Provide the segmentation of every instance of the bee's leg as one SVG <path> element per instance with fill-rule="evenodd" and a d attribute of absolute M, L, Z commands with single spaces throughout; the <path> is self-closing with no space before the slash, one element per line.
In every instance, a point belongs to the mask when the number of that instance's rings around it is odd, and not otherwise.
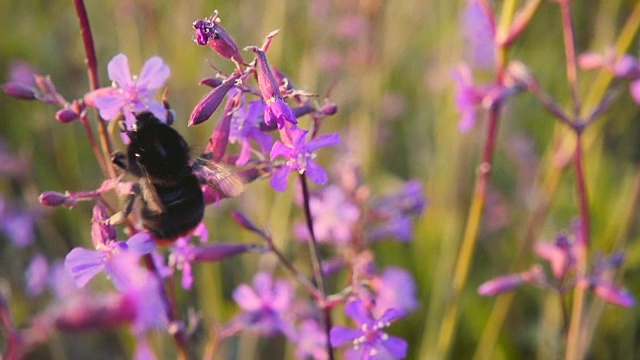
<path fill-rule="evenodd" d="M 123 223 L 130 213 L 131 213 L 135 199 L 139 195 L 140 191 L 139 186 L 135 185 L 132 190 L 131 193 L 129 193 L 125 199 L 124 208 L 120 211 L 116 213 L 106 220 L 108 224 L 114 225 Z"/>
<path fill-rule="evenodd" d="M 123 153 L 118 151 L 112 154 L 111 161 L 113 164 L 126 171 L 128 170 L 128 166 L 125 161 L 126 157 L 127 156 Z"/>

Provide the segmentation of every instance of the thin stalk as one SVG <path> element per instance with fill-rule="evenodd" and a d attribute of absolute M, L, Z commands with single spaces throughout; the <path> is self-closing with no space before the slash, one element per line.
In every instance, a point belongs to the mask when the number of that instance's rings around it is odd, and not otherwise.
<path fill-rule="evenodd" d="M 88 121 L 84 112 L 83 111 L 79 118 L 81 123 L 84 127 L 89 139 L 90 145 L 95 156 L 102 171 L 105 176 L 109 173 L 108 167 L 105 162 L 105 159 L 102 153 L 100 148 L 97 143 L 91 127 Z"/>
<path fill-rule="evenodd" d="M 461 293 L 466 283 L 472 258 L 474 253 L 476 240 L 487 191 L 489 176 L 491 170 L 497 135 L 499 119 L 500 105 L 496 104 L 489 109 L 489 121 L 485 146 L 476 182 L 474 193 L 467 220 L 459 254 L 454 272 L 452 296 L 446 308 L 440 329 L 438 341 L 438 353 L 444 357 L 448 353 L 456 330 L 459 304 Z"/>
<path fill-rule="evenodd" d="M 314 276 L 315 281 L 323 298 L 326 298 L 326 287 L 322 270 L 320 257 L 318 251 L 317 241 L 314 230 L 310 207 L 310 196 L 306 179 L 306 175 L 303 173 L 299 175 L 303 196 L 304 209 L 307 227 L 311 238 L 308 242 Z M 334 360 L 333 350 L 329 341 L 332 324 L 329 307 L 323 306 L 323 311 L 325 327 L 325 331 L 327 340 L 326 345 L 326 349 L 330 360 Z"/>
<path fill-rule="evenodd" d="M 74 0 L 75 8 L 79 23 L 85 50 L 90 89 L 94 90 L 98 89 L 100 85 L 96 54 L 89 20 L 85 5 L 83 0 Z M 113 146 L 104 121 L 97 116 L 97 122 L 102 148 L 102 160 L 109 172 L 104 175 L 108 175 L 114 179 L 117 175 L 113 166 L 107 166 L 107 159 L 109 159 L 113 150 Z M 98 161 L 101 161 L 99 157 Z"/>
<path fill-rule="evenodd" d="M 578 93 L 577 61 L 576 56 L 574 34 L 574 26 L 571 15 L 570 0 L 558 0 L 561 12 L 563 36 L 565 45 L 565 49 L 567 80 L 571 90 L 573 106 L 573 115 L 577 118 L 580 114 L 580 110 L 581 108 Z"/>
<path fill-rule="evenodd" d="M 173 305 L 175 302 L 170 298 L 164 285 L 164 281 L 160 275 L 156 266 L 150 254 L 146 254 L 144 257 L 144 261 L 147 268 L 155 275 L 162 286 L 160 286 L 160 294 L 166 306 L 166 315 L 170 326 L 178 322 L 177 312 Z M 186 337 L 183 330 L 179 328 L 178 330 L 172 332 L 172 335 L 175 342 L 179 360 L 186 360 L 190 359 Z"/>
<path fill-rule="evenodd" d="M 577 139 L 574 160 L 580 215 L 580 231 L 576 237 L 577 261 L 577 275 L 580 279 L 586 274 L 587 256 L 589 241 L 589 224 L 588 197 L 584 173 L 583 164 L 582 133 L 576 130 Z M 580 340 L 580 336 L 582 332 L 586 288 L 579 285 L 575 287 L 571 317 L 567 339 L 566 360 L 575 360 L 582 359 L 584 355 L 582 348 L 586 346 Z"/>
<path fill-rule="evenodd" d="M 317 301 L 323 305 L 326 301 L 324 296 L 307 278 L 301 274 L 289 260 L 283 255 L 270 238 L 267 239 L 269 245 L 269 249 L 279 260 L 282 264 L 294 277 L 301 285 L 305 287 L 314 298 Z"/>

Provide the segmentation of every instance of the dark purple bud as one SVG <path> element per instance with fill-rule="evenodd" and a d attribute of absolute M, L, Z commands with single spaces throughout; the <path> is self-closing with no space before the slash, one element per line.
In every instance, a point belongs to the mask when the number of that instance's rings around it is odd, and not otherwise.
<path fill-rule="evenodd" d="M 330 116 L 336 114 L 338 110 L 338 108 L 336 104 L 330 102 L 326 102 L 328 103 L 323 104 L 320 110 L 324 115 Z"/>
<path fill-rule="evenodd" d="M 67 194 L 51 191 L 46 191 L 39 196 L 39 201 L 42 205 L 49 206 L 59 206 L 63 205 L 71 208 L 71 207 L 75 206 L 75 201 Z"/>
<path fill-rule="evenodd" d="M 211 87 L 211 88 L 215 88 L 219 86 L 224 82 L 218 78 L 203 78 L 199 83 L 199 85 L 205 85 Z"/>
<path fill-rule="evenodd" d="M 281 98 L 279 87 L 274 75 L 271 70 L 264 51 L 256 47 L 249 47 L 256 55 L 256 69 L 258 80 L 260 90 L 264 100 L 267 105 Z"/>
<path fill-rule="evenodd" d="M 8 82 L 2 86 L 3 91 L 8 95 L 15 98 L 19 99 L 28 100 L 36 100 L 36 91 L 33 87 L 17 82 Z"/>
<path fill-rule="evenodd" d="M 220 25 L 217 11 L 215 11 L 213 16 L 200 20 L 198 20 L 193 23 L 193 27 L 195 30 L 195 40 L 198 45 L 207 45 L 223 57 L 232 60 L 239 65 L 244 63 L 241 55 L 240 55 L 238 47 L 233 39 L 222 25 Z"/>
<path fill-rule="evenodd" d="M 218 244 L 207 246 L 193 247 L 193 262 L 210 262 L 222 260 L 248 251 L 259 251 L 261 252 L 265 250 L 264 248 L 254 244 L 236 244 L 218 243 Z"/>
<path fill-rule="evenodd" d="M 316 110 L 314 106 L 311 103 L 307 102 L 300 106 L 292 108 L 293 114 L 294 114 L 296 118 L 298 118 L 311 113 L 314 113 Z"/>
<path fill-rule="evenodd" d="M 230 127 L 234 108 L 238 107 L 239 101 L 238 96 L 234 96 L 229 99 L 225 105 L 223 115 L 209 140 L 208 146 L 205 150 L 206 153 L 212 153 L 212 161 L 219 162 L 225 154 L 229 141 Z"/>
<path fill-rule="evenodd" d="M 232 211 L 231 216 L 234 221 L 238 224 L 244 228 L 248 230 L 256 233 L 262 236 L 262 237 L 266 237 L 264 232 L 259 228 L 252 223 L 242 212 L 238 211 Z"/>
<path fill-rule="evenodd" d="M 188 126 L 193 126 L 201 123 L 209 119 L 215 110 L 219 107 L 226 94 L 235 84 L 240 75 L 239 73 L 238 73 L 228 78 L 220 85 L 204 96 L 196 106 L 191 114 L 188 124 Z"/>
<path fill-rule="evenodd" d="M 512 290 L 526 283 L 526 281 L 521 274 L 513 274 L 495 278 L 482 284 L 478 289 L 478 293 L 483 296 L 493 296 L 501 294 Z"/>
<path fill-rule="evenodd" d="M 66 108 L 58 111 L 55 116 L 56 120 L 62 123 L 69 123 L 79 118 L 79 115 L 74 111 L 70 109 Z"/>

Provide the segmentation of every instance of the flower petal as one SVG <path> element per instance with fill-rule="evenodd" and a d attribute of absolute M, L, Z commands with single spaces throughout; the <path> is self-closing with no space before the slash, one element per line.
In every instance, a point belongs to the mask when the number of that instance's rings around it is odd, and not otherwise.
<path fill-rule="evenodd" d="M 284 165 L 278 170 L 274 173 L 270 181 L 270 185 L 278 192 L 282 192 L 286 190 L 288 183 L 288 177 L 291 171 L 291 167 Z"/>
<path fill-rule="evenodd" d="M 117 54 L 108 64 L 108 72 L 109 78 L 117 84 L 121 88 L 125 88 L 132 84 L 132 77 L 130 72 L 129 65 L 127 57 L 123 54 Z"/>
<path fill-rule="evenodd" d="M 233 293 L 232 296 L 235 302 L 245 311 L 258 311 L 262 306 L 262 302 L 256 293 L 248 284 L 242 284 L 236 288 Z"/>
<path fill-rule="evenodd" d="M 330 342 L 333 347 L 338 347 L 346 342 L 350 342 L 364 334 L 361 331 L 353 329 L 343 327 L 339 326 L 336 326 L 331 329 L 330 334 Z"/>
<path fill-rule="evenodd" d="M 132 236 L 126 243 L 129 249 L 136 252 L 141 255 L 148 254 L 152 252 L 155 249 L 156 245 L 152 237 L 149 233 L 145 231 L 141 231 Z"/>
<path fill-rule="evenodd" d="M 371 322 L 373 320 L 367 311 L 365 307 L 363 302 L 359 299 L 348 302 L 345 306 L 345 314 L 357 322 L 358 325 L 360 325 Z"/>
<path fill-rule="evenodd" d="M 401 359 L 406 357 L 408 346 L 407 342 L 403 339 L 393 336 L 388 336 L 388 338 L 379 342 L 389 353 L 393 358 L 397 359 Z"/>
<path fill-rule="evenodd" d="M 309 159 L 307 162 L 305 171 L 310 179 L 316 183 L 322 185 L 328 183 L 328 176 L 327 172 L 314 161 Z"/>
<path fill-rule="evenodd" d="M 141 87 L 145 87 L 148 89 L 157 89 L 163 86 L 166 81 L 169 77 L 171 73 L 169 66 L 158 56 L 153 56 L 145 62 L 138 78 L 137 85 Z"/>
<path fill-rule="evenodd" d="M 65 267 L 74 280 L 74 281 L 78 287 L 84 287 L 90 279 L 104 269 L 105 254 L 99 251 L 94 251 L 83 248 L 76 247 L 68 253 L 65 259 Z"/>
<path fill-rule="evenodd" d="M 126 101 L 121 95 L 118 94 L 114 95 L 108 95 L 96 96 L 94 99 L 95 107 L 99 108 L 100 115 L 103 119 L 108 120 L 113 120 L 119 115 L 126 103 Z"/>
<path fill-rule="evenodd" d="M 340 142 L 340 137 L 338 133 L 333 133 L 318 137 L 308 142 L 306 146 L 307 151 L 311 153 L 312 152 L 321 147 L 338 145 Z"/>

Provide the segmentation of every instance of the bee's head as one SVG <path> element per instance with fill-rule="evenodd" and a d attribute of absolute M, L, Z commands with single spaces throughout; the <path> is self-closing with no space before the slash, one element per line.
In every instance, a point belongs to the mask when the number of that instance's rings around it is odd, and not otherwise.
<path fill-rule="evenodd" d="M 131 141 L 128 148 L 128 158 L 131 172 L 135 175 L 141 177 L 146 175 L 160 179 L 176 177 L 189 169 L 189 146 L 179 133 L 174 129 L 163 123 L 152 114 L 148 112 L 144 112 L 136 116 L 137 120 L 128 134 Z"/>

